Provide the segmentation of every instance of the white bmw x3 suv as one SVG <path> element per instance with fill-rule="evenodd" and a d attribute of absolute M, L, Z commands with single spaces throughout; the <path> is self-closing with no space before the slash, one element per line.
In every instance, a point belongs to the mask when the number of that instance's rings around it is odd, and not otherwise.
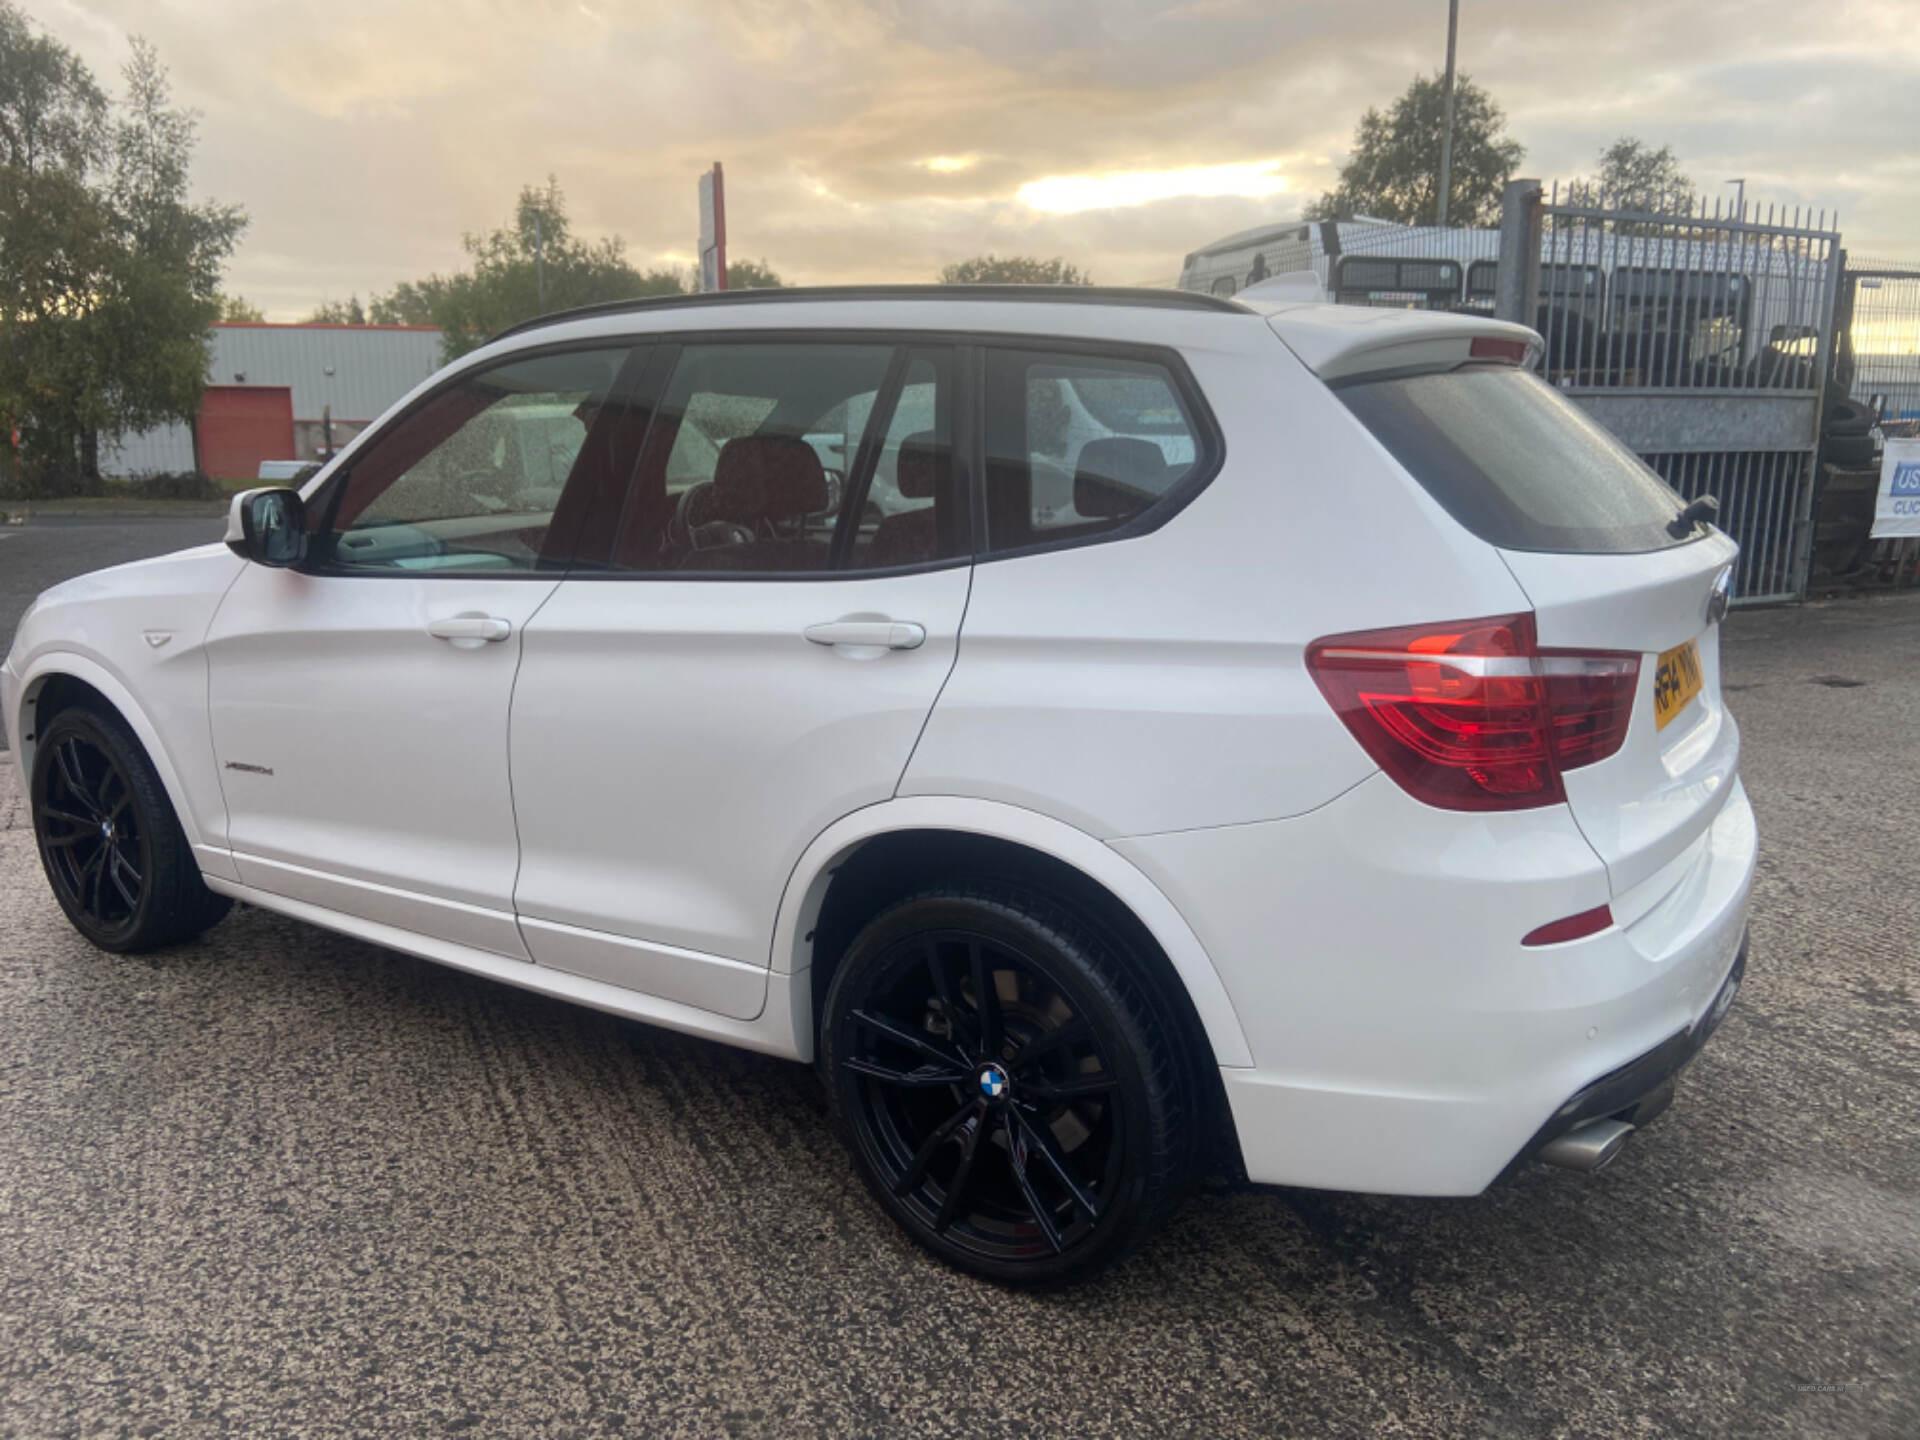
<path fill-rule="evenodd" d="M 80 933 L 106 950 L 145 950 L 208 928 L 235 898 L 479 975 L 817 1066 L 853 1157 L 882 1207 L 938 1256 L 997 1280 L 1043 1284 L 1088 1274 L 1145 1238 L 1196 1173 L 1223 1160 L 1257 1183 L 1468 1196 L 1531 1156 L 1591 1169 L 1658 1110 L 1738 987 L 1757 837 L 1719 684 L 1718 632 L 1735 545 L 1528 369 L 1537 336 L 1480 318 L 1150 292 L 978 289 L 778 292 L 641 303 L 549 318 L 499 337 L 419 387 L 303 488 L 238 497 L 227 542 L 85 576 L 47 591 L 21 623 L 0 686 L 52 890 Z"/>

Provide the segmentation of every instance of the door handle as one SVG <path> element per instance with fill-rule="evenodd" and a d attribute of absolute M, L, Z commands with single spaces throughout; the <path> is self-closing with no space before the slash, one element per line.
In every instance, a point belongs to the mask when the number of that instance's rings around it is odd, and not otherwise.
<path fill-rule="evenodd" d="M 808 625 L 802 633 L 809 642 L 826 646 L 862 647 L 907 650 L 916 648 L 925 642 L 926 634 L 924 627 L 916 623 L 890 620 L 844 620 Z"/>
<path fill-rule="evenodd" d="M 430 620 L 426 631 L 432 636 L 450 641 L 497 642 L 506 640 L 511 632 L 511 624 L 505 619 L 479 614 L 465 614 Z"/>

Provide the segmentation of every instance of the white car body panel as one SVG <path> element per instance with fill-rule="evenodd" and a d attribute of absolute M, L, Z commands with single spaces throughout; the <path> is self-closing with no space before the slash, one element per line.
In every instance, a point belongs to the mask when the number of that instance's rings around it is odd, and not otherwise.
<path fill-rule="evenodd" d="M 913 830 L 947 831 L 1005 839 L 1067 864 L 1104 886 L 1136 916 L 1159 944 L 1180 977 L 1206 1031 L 1216 1062 L 1227 1067 L 1252 1065 L 1253 1058 L 1233 1003 L 1206 951 L 1178 908 L 1126 855 L 1067 824 L 1034 811 L 973 798 L 916 796 L 856 811 L 818 836 L 802 857 L 785 889 L 774 934 L 773 967 L 775 974 L 804 971 L 812 965 L 811 935 L 835 868 L 864 843 L 877 837 Z M 811 1042 L 801 1058 L 812 1059 Z"/>
<path fill-rule="evenodd" d="M 225 860 L 227 817 L 206 723 L 207 664 L 203 642 L 220 601 L 247 565 L 222 545 L 213 544 L 87 574 L 47 590 L 21 619 L 9 658 L 13 692 L 4 702 L 7 727 L 24 782 L 30 774 L 33 756 L 32 726 L 22 706 L 48 675 L 63 674 L 85 682 L 112 700 L 149 752 L 204 869 L 232 874 Z"/>
<path fill-rule="evenodd" d="M 1630 895 L 1688 850 L 1716 816 L 1737 782 L 1739 732 L 1722 699 L 1719 670 L 1719 628 L 1707 621 L 1707 601 L 1716 577 L 1732 564 L 1738 547 L 1719 533 L 1687 545 L 1643 555 L 1555 555 L 1503 552 L 1504 559 L 1529 598 L 1542 646 L 1637 652 L 1643 669 L 1629 733 L 1619 753 L 1600 763 L 1569 771 L 1564 778 L 1570 808 L 1590 841 L 1608 865 L 1616 898 Z M 1652 677 L 1661 653 L 1689 641 L 1697 642 L 1704 683 L 1701 693 L 1662 729 L 1656 726 Z"/>
<path fill-rule="evenodd" d="M 241 882 L 257 888 L 526 960 L 511 904 L 519 851 L 506 764 L 508 713 L 524 627 L 558 579 L 313 575 L 249 565 L 224 604 L 207 639 L 211 733 L 229 811 L 229 840 Z M 465 615 L 496 615 L 512 627 L 505 641 L 446 640 L 427 633 L 431 621 Z"/>
<path fill-rule="evenodd" d="M 512 716 L 511 772 L 523 854 L 515 898 L 534 959 L 613 983 L 625 983 L 747 1019 L 759 1011 L 780 892 L 805 846 L 843 815 L 890 799 L 950 670 L 967 601 L 969 567 L 954 566 L 919 574 L 732 583 L 653 577 L 567 580 L 528 627 Z M 910 622 L 924 628 L 925 640 L 912 649 L 849 648 L 809 643 L 805 627 L 852 617 Z M 706 960 L 662 963 L 657 947 Z M 684 973 L 687 988 L 658 989 Z"/>
<path fill-rule="evenodd" d="M 1216 414 L 1232 417 L 1222 471 L 1172 522 L 1139 538 L 996 560 L 976 567 L 960 663 L 930 721 L 901 790 L 903 794 L 970 794 L 1045 813 L 1101 838 L 1288 817 L 1322 804 L 1375 770 L 1304 670 L 1305 645 L 1325 633 L 1429 617 L 1502 613 L 1525 607 L 1525 596 L 1488 546 L 1461 531 L 1347 415 L 1337 399 L 1261 327 L 1251 327 L 1243 349 L 1186 355 Z"/>
<path fill-rule="evenodd" d="M 1713 999 L 1742 939 L 1756 853 L 1752 812 L 1737 782 L 1700 850 L 1686 897 L 1676 899 L 1672 924 L 1655 916 L 1562 945 L 1524 948 L 1519 939 L 1533 925 L 1606 902 L 1608 876 L 1564 806 L 1472 817 L 1430 809 L 1378 774 L 1324 808 L 1291 820 L 1114 842 L 1194 923 L 1248 1029 L 1255 1065 L 1222 1071 L 1249 1177 L 1261 1182 L 1386 1193 L 1475 1195 L 1495 1178 L 1566 1097 L 1695 1022 Z"/>
<path fill-rule="evenodd" d="M 714 1013 L 548 967 L 529 964 L 496 953 L 208 875 L 208 887 L 233 898 L 381 946 L 525 989 L 679 1032 L 696 1035 L 783 1058 L 793 1058 L 810 1042 L 811 1008 L 807 988 L 785 975 L 772 977 L 767 1002 L 757 1020 L 743 1023 Z"/>
<path fill-rule="evenodd" d="M 433 575 L 321 576 L 249 566 L 218 545 L 85 577 L 50 591 L 25 618 L 0 675 L 0 714 L 29 773 L 34 695 L 50 675 L 85 681 L 122 713 L 156 764 L 210 885 L 222 893 L 425 958 L 648 1022 L 803 1061 L 813 1056 L 814 931 L 836 870 L 864 844 L 917 829 L 993 837 L 1066 864 L 1109 891 L 1153 937 L 1188 994 L 1224 1081 L 1248 1175 L 1261 1182 L 1465 1195 L 1492 1181 L 1567 1096 L 1700 1020 L 1741 946 L 1757 844 L 1703 601 L 1732 544 L 1717 536 L 1645 555 L 1535 555 L 1497 550 L 1452 519 L 1323 383 L 1391 363 L 1454 363 L 1480 334 L 1537 341 L 1531 332 L 1469 317 L 1303 306 L 1253 296 L 1252 311 L 944 297 L 704 304 L 563 320 L 476 350 L 402 400 L 304 488 L 309 499 L 417 399 L 459 375 L 535 346 L 709 334 L 855 331 L 951 338 L 999 334 L 1163 346 L 1179 354 L 1220 426 L 1225 452 L 1211 483 L 1156 529 L 1128 538 L 892 574 L 776 579 Z M 1639 652 L 1637 710 L 1618 754 L 1564 776 L 1568 803 L 1480 815 L 1425 806 L 1376 767 L 1305 670 L 1306 646 L 1334 632 L 1533 612 L 1542 645 Z M 1660 652 L 1692 638 L 1701 645 L 1704 691 L 1666 731 L 1653 726 L 1650 669 Z M 923 625 L 919 648 L 856 653 L 807 643 L 806 625 L 854 617 Z M 1576 942 L 1526 947 L 1523 934 L 1608 903 L 1615 923 Z M 438 639 L 426 625 L 461 614 L 507 621 L 501 642 Z"/>

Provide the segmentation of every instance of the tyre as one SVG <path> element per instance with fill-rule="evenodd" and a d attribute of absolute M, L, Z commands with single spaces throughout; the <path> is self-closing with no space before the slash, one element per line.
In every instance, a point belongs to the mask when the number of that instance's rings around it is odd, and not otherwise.
<path fill-rule="evenodd" d="M 1836 400 L 1829 400 L 1822 416 L 1822 435 L 1829 438 L 1840 436 L 1867 436 L 1879 422 L 1879 414 L 1872 408 L 1845 395 Z"/>
<path fill-rule="evenodd" d="M 883 1207 L 922 1245 L 958 1268 L 1003 1283 L 1044 1286 L 1087 1277 L 1123 1257 L 1149 1235 L 1177 1203 L 1191 1177 L 1199 1127 L 1179 1034 L 1163 1022 L 1117 942 L 1061 905 L 1012 883 L 984 882 L 922 892 L 886 908 L 855 937 L 831 983 L 821 1023 L 821 1064 L 834 1115 L 863 1177 Z"/>
<path fill-rule="evenodd" d="M 1872 436 L 1867 434 L 1843 434 L 1825 436 L 1821 443 L 1821 455 L 1824 463 L 1843 469 L 1868 469 L 1874 466 L 1876 452 Z"/>
<path fill-rule="evenodd" d="M 118 716 L 80 707 L 62 710 L 44 727 L 38 740 L 30 786 L 31 811 L 42 864 L 57 899 L 74 927 L 98 948 L 119 953 L 145 951 L 197 935 L 224 917 L 232 902 L 207 890 L 161 781 L 138 740 Z"/>

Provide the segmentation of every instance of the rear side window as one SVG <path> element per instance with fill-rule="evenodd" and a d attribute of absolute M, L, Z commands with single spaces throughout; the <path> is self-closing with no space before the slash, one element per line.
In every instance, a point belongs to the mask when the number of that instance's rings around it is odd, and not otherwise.
<path fill-rule="evenodd" d="M 1090 537 L 1129 525 L 1197 475 L 1209 459 L 1205 438 L 1170 369 L 1156 362 L 1063 352 L 993 349 L 986 356 L 986 506 L 989 549 L 999 552 Z"/>
<path fill-rule="evenodd" d="M 1677 538 L 1668 528 L 1685 503 L 1646 465 L 1576 406 L 1530 374 L 1508 366 L 1478 366 L 1447 372 L 1359 382 L 1339 387 L 1339 396 L 1358 419 L 1459 523 L 1494 546 L 1513 550 L 1570 553 L 1634 553 L 1678 545 L 1703 532 L 1698 528 Z"/>

